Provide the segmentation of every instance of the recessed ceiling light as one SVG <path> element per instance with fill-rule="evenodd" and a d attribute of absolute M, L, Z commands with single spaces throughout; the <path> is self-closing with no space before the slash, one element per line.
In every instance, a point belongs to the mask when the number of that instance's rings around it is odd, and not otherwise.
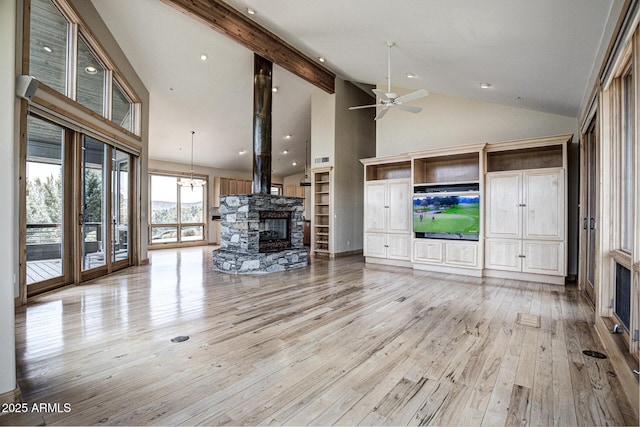
<path fill-rule="evenodd" d="M 295 162 L 292 162 L 292 166 L 297 166 L 297 162 L 293 161 Z"/>
<path fill-rule="evenodd" d="M 282 153 L 284 154 L 288 154 L 288 150 L 285 149 L 285 151 L 284 149 Z"/>
<path fill-rule="evenodd" d="M 411 73 L 407 73 L 406 76 L 407 78 L 412 79 L 418 77 L 415 74 Z"/>
<path fill-rule="evenodd" d="M 244 155 L 246 152 L 246 150 L 241 150 L 240 152 L 239 150 L 239 155 Z"/>
<path fill-rule="evenodd" d="M 292 135 L 291 134 L 287 134 L 286 136 L 285 134 L 285 139 L 291 139 L 292 137 Z"/>
<path fill-rule="evenodd" d="M 490 88 L 493 86 L 489 83 L 481 83 L 480 86 L 481 88 L 486 89 Z"/>
<path fill-rule="evenodd" d="M 45 47 L 44 45 L 43 50 L 49 53 L 53 52 L 52 51 L 52 49 L 50 47 L 46 46 Z"/>
<path fill-rule="evenodd" d="M 257 12 L 253 9 L 249 7 L 247 7 L 246 10 L 249 15 L 255 15 Z"/>
<path fill-rule="evenodd" d="M 278 92 L 278 88 L 279 87 L 275 86 L 272 88 L 272 92 L 274 93 Z"/>
<path fill-rule="evenodd" d="M 322 63 L 326 62 L 326 59 L 324 57 L 320 56 L 319 55 L 318 60 Z"/>
<path fill-rule="evenodd" d="M 95 67 L 91 66 L 88 66 L 84 68 L 87 74 L 93 75 L 97 74 L 97 69 Z"/>
<path fill-rule="evenodd" d="M 208 59 L 208 55 L 206 53 L 202 53 L 200 56 L 200 58 L 202 61 L 206 61 Z"/>

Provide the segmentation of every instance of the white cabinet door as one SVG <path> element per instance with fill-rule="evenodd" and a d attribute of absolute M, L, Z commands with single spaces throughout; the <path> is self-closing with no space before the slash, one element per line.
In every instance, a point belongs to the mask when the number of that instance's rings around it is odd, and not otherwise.
<path fill-rule="evenodd" d="M 527 239 L 550 240 L 563 240 L 565 232 L 564 226 L 565 222 L 565 198 L 564 171 L 555 169 L 547 170 L 526 171 L 523 175 L 523 193 L 524 215 L 523 238 Z"/>
<path fill-rule="evenodd" d="M 414 261 L 417 262 L 441 264 L 444 262 L 444 245 L 442 241 L 424 240 L 416 240 L 414 243 Z"/>
<path fill-rule="evenodd" d="M 366 232 L 386 232 L 386 197 L 387 187 L 386 182 L 382 181 L 366 182 L 365 193 L 365 211 L 364 213 L 365 223 L 364 227 Z"/>
<path fill-rule="evenodd" d="M 487 237 L 509 238 L 517 238 L 521 237 L 522 222 L 521 207 L 521 195 L 520 191 L 521 183 L 521 172 L 496 172 L 486 174 L 486 234 Z"/>
<path fill-rule="evenodd" d="M 386 258 L 387 252 L 386 247 L 387 243 L 386 234 L 382 233 L 365 233 L 364 238 L 364 246 L 363 250 L 364 256 Z"/>
<path fill-rule="evenodd" d="M 445 261 L 447 264 L 471 267 L 477 267 L 478 263 L 478 247 L 479 243 L 475 242 L 447 242 L 445 246 Z"/>
<path fill-rule="evenodd" d="M 407 179 L 402 181 L 388 181 L 388 194 L 387 231 L 391 233 L 411 233 L 412 229 L 411 218 L 411 197 L 412 191 L 410 183 Z"/>
<path fill-rule="evenodd" d="M 517 239 L 485 239 L 485 268 L 512 271 L 521 271 L 522 260 L 521 255 L 521 240 Z"/>
<path fill-rule="evenodd" d="M 540 241 L 523 241 L 523 251 L 524 255 L 522 268 L 522 272 L 564 276 L 565 274 L 565 264 L 564 259 L 565 257 L 564 242 Z"/>
<path fill-rule="evenodd" d="M 411 236 L 402 234 L 391 234 L 391 233 L 387 235 L 387 257 L 390 259 L 406 260 L 410 260 Z"/>

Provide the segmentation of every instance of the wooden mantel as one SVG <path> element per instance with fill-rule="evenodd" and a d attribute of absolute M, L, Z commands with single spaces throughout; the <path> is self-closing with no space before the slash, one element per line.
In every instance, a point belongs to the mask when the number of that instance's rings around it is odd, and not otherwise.
<path fill-rule="evenodd" d="M 221 0 L 161 0 L 165 3 L 196 19 L 213 29 L 227 36 L 255 53 L 287 70 L 331 94 L 335 93 L 335 74 L 327 70 L 310 58 L 274 34 L 262 27 Z"/>

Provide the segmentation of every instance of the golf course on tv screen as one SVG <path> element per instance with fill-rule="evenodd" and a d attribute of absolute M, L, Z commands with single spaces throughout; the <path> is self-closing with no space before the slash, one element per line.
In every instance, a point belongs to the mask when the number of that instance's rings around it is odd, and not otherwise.
<path fill-rule="evenodd" d="M 479 195 L 439 195 L 437 196 L 414 196 L 413 203 L 413 230 L 421 237 L 466 240 L 478 240 L 480 227 L 479 208 Z"/>

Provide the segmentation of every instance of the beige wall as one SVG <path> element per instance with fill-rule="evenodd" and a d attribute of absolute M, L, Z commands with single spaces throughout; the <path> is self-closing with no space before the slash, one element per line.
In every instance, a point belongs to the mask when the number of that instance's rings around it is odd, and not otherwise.
<path fill-rule="evenodd" d="M 16 0 L 0 0 L 0 73 L 3 77 L 0 81 L 0 116 L 3 124 L 0 128 L 0 180 L 3 184 L 0 188 L 0 204 L 6 207 L 12 206 L 13 209 L 0 209 L 0 234 L 5 237 L 0 249 L 0 342 L 0 395 L 13 392 L 16 388 L 16 378 L 14 312 L 14 296 L 18 296 L 18 284 L 16 278 L 18 271 L 18 205 L 17 198 L 18 190 L 17 167 L 17 128 L 14 118 L 18 99 L 15 95 L 16 39 Z"/>
<path fill-rule="evenodd" d="M 334 221 L 335 227 L 334 252 L 339 253 L 363 249 L 364 172 L 359 159 L 375 156 L 376 144 L 376 134 L 375 109 L 348 110 L 349 106 L 370 104 L 373 98 L 352 83 L 336 78 L 336 104 L 335 169 L 335 175 Z"/>
<path fill-rule="evenodd" d="M 336 253 L 347 252 L 362 249 L 363 235 L 363 197 L 364 187 L 363 166 L 358 162 L 360 158 L 375 156 L 375 126 L 373 109 L 349 111 L 349 106 L 371 103 L 372 97 L 350 82 L 335 78 L 335 94 L 330 95 L 316 88 L 312 95 L 311 168 L 333 166 L 333 231 L 330 235 L 332 251 Z M 329 163 L 315 163 L 315 158 L 329 157 Z"/>
<path fill-rule="evenodd" d="M 577 118 L 567 117 L 468 99 L 431 93 L 428 97 L 412 102 L 411 105 L 423 107 L 423 111 L 415 114 L 394 110 L 389 112 L 377 125 L 377 156 L 386 156 L 427 149 L 469 144 L 514 140 L 570 133 L 574 133 L 574 141 L 577 141 Z M 408 93 L 406 89 L 394 88 L 400 94 Z"/>

